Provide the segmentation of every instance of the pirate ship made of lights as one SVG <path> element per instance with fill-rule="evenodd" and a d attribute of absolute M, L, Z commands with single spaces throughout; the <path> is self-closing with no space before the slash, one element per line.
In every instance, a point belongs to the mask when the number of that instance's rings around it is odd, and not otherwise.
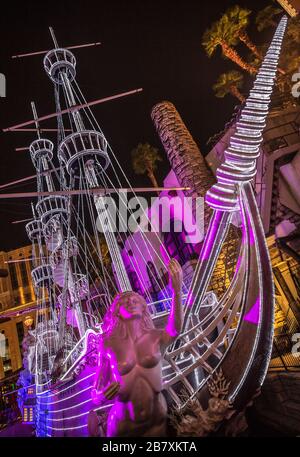
<path fill-rule="evenodd" d="M 26 226 L 28 237 L 33 242 L 34 264 L 32 276 L 37 302 L 37 326 L 31 333 L 32 340 L 26 365 L 32 377 L 36 395 L 35 418 L 37 436 L 88 436 L 87 416 L 93 407 L 91 395 L 97 362 L 97 345 L 102 332 L 101 325 L 103 315 L 116 292 L 133 290 L 120 251 L 118 233 L 114 232 L 103 196 L 106 189 L 117 193 L 122 181 L 135 193 L 128 180 L 116 155 L 110 146 L 76 80 L 76 59 L 70 49 L 59 47 L 52 29 L 50 28 L 54 46 L 43 58 L 44 69 L 53 84 L 57 122 L 57 144 L 42 136 L 39 119 L 34 102 L 32 108 L 37 137 L 29 147 L 31 159 L 36 170 L 38 202 L 32 206 L 33 218 Z M 191 283 L 184 280 L 184 328 L 176 343 L 169 347 L 164 357 L 163 371 L 164 391 L 169 405 L 184 408 L 188 398 L 196 397 L 206 405 L 210 396 L 209 383 L 220 368 L 229 382 L 228 397 L 236 412 L 242 410 L 262 383 L 268 366 L 272 345 L 274 294 L 269 256 L 251 182 L 256 172 L 256 161 L 258 156 L 287 20 L 285 16 L 280 21 L 236 126 L 222 164 L 217 171 L 217 183 L 207 192 L 206 202 L 213 210 L 210 222 Z M 220 300 L 207 288 L 233 217 L 239 215 L 242 237 L 240 250 L 231 284 Z M 161 293 L 159 303 L 154 303 L 147 289 L 138 264 L 130 258 L 131 266 L 135 271 L 155 325 L 160 326 L 169 312 L 171 298 L 169 288 L 158 284 Z M 138 243 L 131 238 L 143 259 L 143 251 L 160 260 L 155 246 L 142 232 Z M 113 265 L 113 275 L 109 272 L 102 256 L 96 217 L 100 224 Z M 98 406 L 97 412 L 105 412 L 110 405 Z M 160 248 L 168 258 L 168 253 L 159 238 Z M 180 395 L 183 388 L 187 394 L 184 398 Z"/>

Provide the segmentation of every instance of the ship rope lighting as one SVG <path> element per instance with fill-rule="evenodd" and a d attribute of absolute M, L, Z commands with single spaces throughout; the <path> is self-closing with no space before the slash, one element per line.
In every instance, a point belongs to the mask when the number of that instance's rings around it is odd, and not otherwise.
<path fill-rule="evenodd" d="M 225 151 L 224 155 L 225 159 L 223 164 L 216 171 L 217 183 L 206 193 L 206 200 L 207 204 L 217 211 L 234 212 L 239 210 L 238 197 L 240 191 L 240 187 L 243 183 L 248 182 L 256 175 L 256 160 L 259 155 L 259 148 L 262 142 L 262 133 L 265 126 L 265 120 L 268 113 L 268 108 L 270 101 L 270 96 L 274 83 L 283 38 L 287 23 L 287 18 L 285 15 L 280 21 L 262 65 L 257 74 L 253 87 L 242 111 L 239 120 L 236 124 L 235 132 L 231 137 L 229 146 Z M 195 276 L 188 294 L 193 297 L 197 296 L 198 292 L 195 288 L 197 283 Z M 269 74 L 269 84 L 265 86 L 260 86 L 259 81 L 262 75 Z M 249 138 L 253 143 L 253 136 L 257 137 L 254 148 L 250 145 L 244 144 Z M 247 116 L 246 113 L 249 112 L 249 102 L 252 112 L 257 114 L 254 116 Z M 266 66 L 271 64 L 274 69 L 271 71 L 266 71 Z M 205 250 L 210 249 L 211 243 L 206 243 Z M 229 227 L 230 222 L 228 219 L 226 226 Z M 260 99 L 258 103 L 255 101 L 256 97 Z M 216 257 L 210 260 L 215 263 Z M 244 139 L 238 141 L 240 135 Z M 243 127 L 247 124 L 247 128 Z"/>

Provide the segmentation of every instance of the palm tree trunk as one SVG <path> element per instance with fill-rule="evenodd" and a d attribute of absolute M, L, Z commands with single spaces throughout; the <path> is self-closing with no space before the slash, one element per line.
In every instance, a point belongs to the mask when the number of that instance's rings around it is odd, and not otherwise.
<path fill-rule="evenodd" d="M 285 75 L 286 73 L 287 72 L 282 69 L 283 68 L 278 67 L 278 70 L 281 74 Z"/>
<path fill-rule="evenodd" d="M 230 91 L 232 95 L 239 99 L 242 103 L 245 102 L 246 99 L 245 98 L 241 93 L 237 87 L 236 85 L 232 85 L 231 87 L 230 85 Z"/>
<path fill-rule="evenodd" d="M 238 36 L 239 39 L 260 59 L 262 60 L 263 58 L 263 54 L 259 51 L 257 47 L 251 40 L 248 35 L 245 31 L 241 31 Z M 286 74 L 286 73 L 282 68 L 278 67 L 278 71 L 282 74 Z"/>
<path fill-rule="evenodd" d="M 255 74 L 257 73 L 257 69 L 251 65 L 245 62 L 232 47 L 229 46 L 226 42 L 222 41 L 220 44 L 222 48 L 223 54 L 243 69 L 251 74 Z"/>
<path fill-rule="evenodd" d="M 241 30 L 238 35 L 238 37 L 248 48 L 249 49 L 259 58 L 261 59 L 263 58 L 262 53 L 258 50 L 257 46 L 253 43 L 248 35 L 245 31 L 246 30 Z"/>
<path fill-rule="evenodd" d="M 147 174 L 149 178 L 150 179 L 153 186 L 153 187 L 157 188 L 158 187 L 158 183 L 154 174 L 152 168 L 147 168 Z"/>
<path fill-rule="evenodd" d="M 204 197 L 206 193 L 215 182 L 215 179 L 204 158 L 174 105 L 169 102 L 165 101 L 155 105 L 152 109 L 151 116 L 166 152 L 171 166 L 178 180 L 180 186 L 190 188 L 183 193 L 188 197 Z M 205 230 L 207 230 L 209 223 L 212 210 L 208 205 L 205 205 L 204 220 Z M 196 220 L 196 204 L 192 209 L 194 220 Z"/>

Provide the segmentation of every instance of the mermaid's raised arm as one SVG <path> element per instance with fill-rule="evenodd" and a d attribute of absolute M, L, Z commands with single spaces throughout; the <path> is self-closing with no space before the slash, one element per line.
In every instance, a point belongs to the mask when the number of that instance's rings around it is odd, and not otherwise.
<path fill-rule="evenodd" d="M 165 328 L 161 333 L 161 344 L 166 347 L 174 341 L 179 335 L 181 331 L 183 322 L 182 295 L 182 270 L 180 265 L 176 259 L 171 259 L 168 267 L 170 280 L 170 286 L 171 286 L 173 295 L 171 308 L 170 313 L 167 324 Z"/>

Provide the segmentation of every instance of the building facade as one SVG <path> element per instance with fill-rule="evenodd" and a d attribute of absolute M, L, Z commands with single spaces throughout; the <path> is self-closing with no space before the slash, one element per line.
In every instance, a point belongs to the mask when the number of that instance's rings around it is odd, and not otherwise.
<path fill-rule="evenodd" d="M 36 304 L 33 286 L 31 281 L 32 255 L 32 245 L 7 252 L 0 252 L 0 268 L 8 271 L 7 277 L 0 278 L 0 351 L 1 355 L 0 360 L 0 382 L 17 372 L 22 368 L 22 353 L 21 346 L 24 335 L 28 327 L 34 328 L 35 322 L 35 308 Z"/>

